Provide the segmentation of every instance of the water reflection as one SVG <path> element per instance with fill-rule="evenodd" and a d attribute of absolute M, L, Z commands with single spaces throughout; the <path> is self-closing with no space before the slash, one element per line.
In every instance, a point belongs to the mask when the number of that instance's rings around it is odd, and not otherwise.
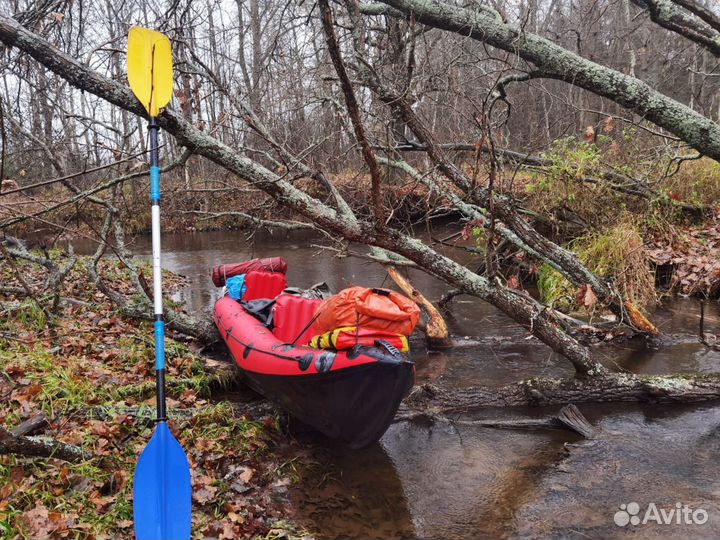
<path fill-rule="evenodd" d="M 519 432 L 461 427 L 442 422 L 427 426 L 405 423 L 393 427 L 382 440 L 382 445 L 391 457 L 401 479 L 417 536 L 427 538 L 503 537 L 515 527 L 515 514 L 534 494 L 538 476 L 558 461 L 565 435 L 550 431 L 529 435 Z"/>

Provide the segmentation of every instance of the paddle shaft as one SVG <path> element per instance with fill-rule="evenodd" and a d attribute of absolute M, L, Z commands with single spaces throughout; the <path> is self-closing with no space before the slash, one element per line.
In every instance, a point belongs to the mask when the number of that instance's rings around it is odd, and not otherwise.
<path fill-rule="evenodd" d="M 160 231 L 160 178 L 158 137 L 159 129 L 156 117 L 151 117 L 149 122 L 150 152 L 151 200 L 152 257 L 153 273 L 154 317 L 155 352 L 156 373 L 157 421 L 166 421 L 165 372 L 165 334 L 162 297 L 161 252 Z"/>

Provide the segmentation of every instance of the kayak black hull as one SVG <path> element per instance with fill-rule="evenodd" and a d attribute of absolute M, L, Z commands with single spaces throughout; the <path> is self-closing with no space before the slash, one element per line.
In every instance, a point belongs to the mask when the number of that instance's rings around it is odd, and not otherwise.
<path fill-rule="evenodd" d="M 271 375 L 241 370 L 252 388 L 279 405 L 301 421 L 313 427 L 328 437 L 356 449 L 365 447 L 377 441 L 389 427 L 400 403 L 414 385 L 414 363 L 405 359 L 395 362 L 366 364 L 338 371 L 297 376 Z"/>

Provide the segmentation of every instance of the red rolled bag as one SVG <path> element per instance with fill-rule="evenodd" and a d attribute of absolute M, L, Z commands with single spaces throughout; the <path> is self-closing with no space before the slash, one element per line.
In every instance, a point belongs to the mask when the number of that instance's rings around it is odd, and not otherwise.
<path fill-rule="evenodd" d="M 286 274 L 288 266 L 287 263 L 282 257 L 274 257 L 270 258 L 255 259 L 240 263 L 222 265 L 213 267 L 212 272 L 212 281 L 215 286 L 220 287 L 224 286 L 227 279 L 234 276 L 254 271 L 272 272 Z"/>

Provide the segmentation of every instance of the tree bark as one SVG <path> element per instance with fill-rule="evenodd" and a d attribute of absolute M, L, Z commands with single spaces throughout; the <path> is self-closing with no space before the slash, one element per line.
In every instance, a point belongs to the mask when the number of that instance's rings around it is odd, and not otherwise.
<path fill-rule="evenodd" d="M 202 345 L 211 345 L 220 341 L 220 335 L 212 319 L 208 317 L 206 318 L 196 318 L 176 310 L 166 307 L 165 308 L 166 314 L 166 324 L 169 330 L 175 331 L 185 335 L 195 337 Z M 124 316 L 135 319 L 140 319 L 150 321 L 154 320 L 152 312 L 152 304 L 148 301 L 144 301 L 140 303 L 126 303 L 119 305 L 120 311 Z"/>
<path fill-rule="evenodd" d="M 27 456 L 54 458 L 70 462 L 77 463 L 91 459 L 92 455 L 80 448 L 75 446 L 52 440 L 47 440 L 34 437 L 16 436 L 9 432 L 0 425 L 0 454 L 16 454 Z"/>
<path fill-rule="evenodd" d="M 389 265 L 384 266 L 389 275 L 402 291 L 420 306 L 425 309 L 428 319 L 427 326 L 425 331 L 427 339 L 428 346 L 434 348 L 443 348 L 452 347 L 452 343 L 446 322 L 435 306 L 417 289 L 413 286 L 411 282 L 399 272 L 395 266 Z"/>
<path fill-rule="evenodd" d="M 649 11 L 650 17 L 653 22 L 694 42 L 704 47 L 714 55 L 720 58 L 720 32 L 703 21 L 682 11 L 674 1 L 670 0 L 633 0 L 636 5 Z"/>
<path fill-rule="evenodd" d="M 712 28 L 720 33 L 720 16 L 716 15 L 712 10 L 692 0 L 671 0 L 673 4 L 675 4 L 687 10 L 708 24 Z"/>
<path fill-rule="evenodd" d="M 417 386 L 400 407 L 397 418 L 411 417 L 421 412 L 443 415 L 458 414 L 476 411 L 484 407 L 513 406 L 548 406 L 572 403 L 627 402 L 696 403 L 720 399 L 720 374 L 639 375 L 624 373 L 606 373 L 596 377 L 559 379 L 534 378 L 499 387 L 482 387 L 448 390 L 428 384 Z"/>
<path fill-rule="evenodd" d="M 573 403 L 563 407 L 557 414 L 539 418 L 520 418 L 475 420 L 452 420 L 453 424 L 469 425 L 479 427 L 487 427 L 501 429 L 563 429 L 573 431 L 587 438 L 593 438 L 596 430 Z M 413 417 L 403 416 L 396 416 L 395 422 L 411 420 Z M 425 413 L 419 413 L 418 418 L 427 417 Z"/>
<path fill-rule="evenodd" d="M 44 429 L 49 426 L 49 419 L 45 413 L 39 413 L 23 422 L 11 431 L 11 434 L 15 437 L 25 436 L 33 434 L 33 433 Z"/>

